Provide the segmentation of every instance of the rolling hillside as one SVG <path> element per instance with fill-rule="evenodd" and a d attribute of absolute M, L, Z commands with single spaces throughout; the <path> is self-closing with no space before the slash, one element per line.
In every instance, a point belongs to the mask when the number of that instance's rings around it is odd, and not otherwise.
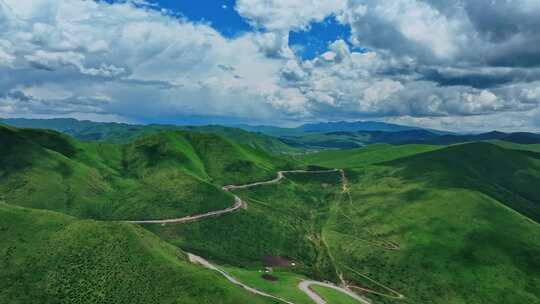
<path fill-rule="evenodd" d="M 79 220 L 59 213 L 22 208 L 0 203 L 0 238 L 2 245 L 0 252 L 0 297 L 4 303 L 172 303 L 200 304 L 205 303 L 271 303 L 229 283 L 218 274 L 189 263 L 186 254 L 141 228 L 128 224 L 99 222 L 88 220 Z"/>
<path fill-rule="evenodd" d="M 494 140 L 489 142 L 502 147 L 504 147 L 503 148 L 516 150 L 529 151 L 540 153 L 540 144 L 519 144 L 503 141 L 498 140 Z"/>
<path fill-rule="evenodd" d="M 0 188 L 2 199 L 11 204 L 34 208 L 53 210 L 85 218 L 110 219 L 139 219 L 170 218 L 206 212 L 227 207 L 233 204 L 233 197 L 219 188 L 224 184 L 234 182 L 239 183 L 273 176 L 278 167 L 283 168 L 292 165 L 287 161 L 269 155 L 262 151 L 241 145 L 213 134 L 180 131 L 160 133 L 123 145 L 88 143 L 79 142 L 54 131 L 0 127 L 0 177 Z"/>
<path fill-rule="evenodd" d="M 323 166 L 338 165 L 346 169 L 348 184 L 344 193 L 338 174 L 312 175 L 290 175 L 283 183 L 236 191 L 239 195 L 248 201 L 249 209 L 234 216 L 179 226 L 151 227 L 153 231 L 175 245 L 194 251 L 225 264 L 248 268 L 257 266 L 265 255 L 285 256 L 299 265 L 294 271 L 315 279 L 339 282 L 339 274 L 354 289 L 377 303 L 534 303 L 538 301 L 540 266 L 540 225 L 533 218 L 540 208 L 534 186 L 539 180 L 536 154 L 507 150 L 484 142 L 447 147 L 387 146 L 372 147 L 372 151 L 359 150 L 321 152 L 310 156 L 314 160 L 319 157 L 325 162 L 311 162 Z"/>
<path fill-rule="evenodd" d="M 392 161 L 390 165 L 404 168 L 401 174 L 408 179 L 425 181 L 427 187 L 434 185 L 450 188 L 454 187 L 468 189 L 484 193 L 539 223 L 540 223 L 540 200 L 537 187 L 540 183 L 540 153 L 504 149 L 488 143 L 472 143 L 449 147 L 441 150 Z"/>
<path fill-rule="evenodd" d="M 338 172 L 321 174 L 289 174 L 280 183 L 233 191 L 248 203 L 247 210 L 233 215 L 180 225 L 150 226 L 148 228 L 172 244 L 225 265 L 240 267 L 262 267 L 264 256 L 283 256 L 297 264 L 294 271 L 315 279 L 326 279 L 337 280 L 335 272 L 328 258 L 325 247 L 320 238 L 321 228 L 340 188 L 340 176 Z"/>
<path fill-rule="evenodd" d="M 519 144 L 540 144 L 540 135 L 533 133 L 514 133 L 492 132 L 479 134 L 463 135 L 438 133 L 433 131 L 418 129 L 413 130 L 393 131 L 392 132 L 382 131 L 360 131 L 356 132 L 346 131 L 320 132 L 315 132 L 291 136 L 284 136 L 280 139 L 291 146 L 307 149 L 348 149 L 360 147 L 376 143 L 385 143 L 397 145 L 413 144 L 436 145 L 445 145 L 481 141 L 504 141 Z"/>
<path fill-rule="evenodd" d="M 443 146 L 423 145 L 409 145 L 395 146 L 387 144 L 375 144 L 361 148 L 346 150 L 333 150 L 307 154 L 297 157 L 298 160 L 307 164 L 315 164 L 320 166 L 336 168 L 356 168 L 368 165 L 396 159 L 421 153 L 432 151 L 443 148 Z"/>
<path fill-rule="evenodd" d="M 410 130 L 420 130 L 420 128 L 388 123 L 372 121 L 355 121 L 351 122 L 343 121 L 333 122 L 309 123 L 292 128 L 287 128 L 271 126 L 263 126 L 265 125 L 255 126 L 241 124 L 233 126 L 252 132 L 259 132 L 273 136 L 281 137 L 282 136 L 299 136 L 311 133 L 316 133 L 347 132 L 373 131 L 390 132 L 394 132 Z M 445 134 L 448 132 L 444 132 L 433 130 L 436 133 Z"/>
<path fill-rule="evenodd" d="M 379 303 L 538 303 L 540 268 L 540 227 L 537 216 L 540 208 L 537 186 L 540 181 L 538 154 L 508 150 L 485 143 L 474 143 L 448 147 L 399 158 L 395 158 L 395 150 L 378 149 L 377 158 L 360 154 L 355 157 L 351 154 L 344 162 L 337 156 L 332 162 L 353 168 L 347 170 L 350 186 L 331 210 L 329 220 L 324 224 L 322 234 L 338 272 L 343 273 L 345 279 L 360 288 L 373 290 L 381 295 L 369 296 Z M 328 156 L 330 152 L 323 152 L 321 165 L 333 160 Z M 404 295 L 405 299 L 399 299 L 399 294 Z"/>
<path fill-rule="evenodd" d="M 0 235 L 7 245 L 1 253 L 9 271 L 0 272 L 10 284 L 1 289 L 6 299 L 16 299 L 15 294 L 23 289 L 46 302 L 56 295 L 81 301 L 110 295 L 110 300 L 127 298 L 124 290 L 134 288 L 146 294 L 140 298 L 150 302 L 157 297 L 172 301 L 179 294 L 188 303 L 215 303 L 217 297 L 224 303 L 260 303 L 229 283 L 188 263 L 179 248 L 194 253 L 225 267 L 248 283 L 271 291 L 276 289 L 259 277 L 265 258 L 278 257 L 295 265 L 275 273 L 284 280 L 297 281 L 302 277 L 345 284 L 377 303 L 534 303 L 539 301 L 540 271 L 540 204 L 537 187 L 540 182 L 540 154 L 522 149 L 510 149 L 484 142 L 449 146 L 435 145 L 374 145 L 359 149 L 322 152 L 300 156 L 291 161 L 210 133 L 171 131 L 150 135 L 125 144 L 108 144 L 78 141 L 54 131 L 0 127 Z M 232 206 L 232 194 L 219 189 L 223 184 L 238 184 L 273 179 L 278 169 L 312 166 L 345 169 L 345 179 L 339 171 L 316 174 L 291 173 L 278 183 L 232 191 L 247 202 L 247 209 L 229 215 L 175 225 L 148 225 L 145 230 L 126 224 L 82 219 L 164 219 L 222 209 Z M 277 295 L 306 298 L 289 286 Z M 166 272 L 167 283 L 161 284 L 157 270 Z M 198 286 L 202 280 L 211 281 L 213 288 Z M 59 211 L 78 218 L 29 207 Z M 109 274 L 106 270 L 117 264 L 118 270 Z M 28 272 L 29 265 L 35 265 L 36 272 Z M 323 289 L 328 299 L 336 296 Z"/>
<path fill-rule="evenodd" d="M 0 122 L 17 127 L 26 128 L 52 129 L 69 135 L 83 141 L 124 144 L 154 134 L 166 131 L 175 131 L 182 130 L 195 132 L 216 134 L 236 142 L 274 154 L 300 155 L 309 152 L 333 149 L 353 149 L 377 143 L 384 143 L 396 145 L 416 144 L 429 145 L 445 145 L 469 142 L 484 141 L 504 141 L 523 145 L 540 144 L 540 135 L 535 133 L 520 132 L 514 133 L 492 132 L 476 134 L 456 134 L 448 132 L 397 125 L 378 122 L 336 122 L 330 123 L 308 124 L 293 128 L 285 128 L 269 126 L 260 126 L 238 125 L 227 127 L 217 125 L 199 126 L 151 125 L 134 125 L 118 123 L 102 123 L 87 121 L 80 121 L 73 119 L 0 119 Z"/>
<path fill-rule="evenodd" d="M 49 129 L 64 133 L 83 141 L 90 141 L 108 143 L 128 143 L 137 139 L 154 134 L 166 131 L 176 131 L 183 130 L 204 133 L 212 133 L 246 145 L 272 153 L 298 153 L 302 150 L 287 145 L 277 138 L 260 133 L 248 132 L 238 128 L 227 127 L 215 125 L 207 126 L 187 126 L 165 125 L 136 125 L 120 123 L 103 123 L 88 121 L 81 121 L 73 119 L 0 119 L 0 122 L 9 125 L 20 128 L 45 129 Z"/>

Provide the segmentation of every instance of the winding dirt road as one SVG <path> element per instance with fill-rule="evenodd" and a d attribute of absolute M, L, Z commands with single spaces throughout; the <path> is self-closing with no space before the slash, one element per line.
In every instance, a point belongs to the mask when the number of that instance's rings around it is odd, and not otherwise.
<path fill-rule="evenodd" d="M 308 295 L 316 304 L 327 304 L 327 302 L 323 299 L 316 293 L 310 289 L 310 286 L 315 285 L 324 287 L 336 290 L 347 295 L 356 300 L 360 303 L 367 304 L 371 304 L 371 302 L 361 297 L 355 293 L 347 289 L 338 286 L 333 284 L 316 281 L 304 280 L 298 286 L 298 288 Z"/>
<path fill-rule="evenodd" d="M 191 216 L 187 216 L 179 218 L 160 220 L 145 220 L 125 221 L 129 223 L 140 224 L 162 224 L 179 223 L 183 223 L 195 221 L 199 220 L 204 218 L 217 216 L 229 213 L 236 211 L 246 205 L 239 197 L 235 195 L 234 200 L 235 202 L 233 206 L 222 210 L 207 212 L 207 213 Z"/>
<path fill-rule="evenodd" d="M 234 206 L 221 210 L 213 211 L 202 214 L 171 219 L 151 220 L 138 220 L 124 221 L 126 222 L 136 224 L 162 224 L 183 223 L 195 221 L 209 217 L 213 217 L 233 212 L 247 206 L 245 202 L 238 196 L 234 195 Z M 341 171 L 338 169 L 332 169 L 328 170 L 320 170 L 316 171 L 300 170 L 278 171 L 276 178 L 271 180 L 240 185 L 227 185 L 222 187 L 222 190 L 227 191 L 238 189 L 244 189 L 257 186 L 273 184 L 277 183 L 283 179 L 286 173 L 328 173 Z"/>
<path fill-rule="evenodd" d="M 197 221 L 209 217 L 213 217 L 237 211 L 243 207 L 246 207 L 246 203 L 239 197 L 234 194 L 234 206 L 221 210 L 213 211 L 202 214 L 171 219 L 157 220 L 146 220 L 124 221 L 135 224 L 162 224 L 183 223 Z M 208 261 L 201 257 L 187 252 L 190 262 L 198 264 L 204 267 L 218 272 L 226 278 L 230 282 L 243 288 L 249 292 L 265 297 L 271 298 L 287 304 L 296 304 L 287 300 L 261 291 L 246 285 Z M 304 280 L 299 283 L 298 288 L 301 290 L 317 304 L 326 304 L 328 303 L 308 287 L 312 285 L 317 285 L 336 290 L 349 296 L 363 304 L 370 304 L 371 302 L 361 297 L 347 288 L 344 288 L 328 283 L 309 280 Z M 311 173 L 309 174 L 340 172 L 344 183 L 346 183 L 345 172 L 341 169 L 331 169 L 327 170 L 299 170 L 277 171 L 277 177 L 271 180 L 239 185 L 228 185 L 221 187 L 225 191 L 229 191 L 237 189 L 244 189 L 257 186 L 273 184 L 280 182 L 284 178 L 286 173 Z M 344 185 L 343 191 L 346 191 L 346 185 Z"/>
<path fill-rule="evenodd" d="M 201 257 L 190 253 L 188 253 L 189 260 L 193 263 L 198 264 L 204 267 L 218 272 L 222 275 L 228 280 L 234 284 L 239 286 L 252 293 L 265 297 L 271 298 L 282 302 L 288 304 L 294 304 L 294 303 L 286 300 L 255 289 L 244 284 L 233 277 L 226 272 L 222 270 L 218 267 Z"/>
<path fill-rule="evenodd" d="M 307 173 L 311 174 L 322 173 L 329 173 L 341 171 L 343 171 L 339 169 L 331 169 L 327 170 L 311 170 L 313 171 L 307 170 L 298 170 L 278 171 L 277 173 L 277 177 L 274 179 L 267 181 L 257 182 L 248 184 L 240 185 L 228 185 L 223 187 L 222 189 L 226 191 L 238 189 L 244 189 L 252 187 L 277 183 L 283 179 L 287 173 Z"/>

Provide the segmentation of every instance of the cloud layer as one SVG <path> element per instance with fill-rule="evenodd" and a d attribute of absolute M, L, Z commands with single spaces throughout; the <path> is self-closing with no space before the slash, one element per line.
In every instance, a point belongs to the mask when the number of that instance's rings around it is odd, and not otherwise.
<path fill-rule="evenodd" d="M 235 38 L 226 38 L 209 25 L 181 19 L 143 1 L 125 1 L 118 3 L 70 0 L 0 0 L 0 104 L 0 116 L 20 116 L 37 117 L 70 116 L 103 120 L 148 121 L 169 121 L 189 116 L 231 118 L 246 122 L 277 123 L 314 120 L 377 119 L 458 130 L 507 129 L 540 129 L 540 32 L 540 2 L 533 0 L 488 0 L 466 1 L 398 0 L 387 1 L 367 0 L 238 0 L 234 9 L 256 29 Z M 325 20 L 329 15 L 351 28 L 351 37 L 331 43 L 326 52 L 311 60 L 301 60 L 288 46 L 289 31 L 309 31 L 310 25 Z"/>
<path fill-rule="evenodd" d="M 1 1 L 0 20 L 3 30 L 0 36 L 0 68 L 3 75 L 10 75 L 0 82 L 0 92 L 6 92 L 0 102 L 2 115 L 49 115 L 73 113 L 80 116 L 101 114 L 114 115 L 128 119 L 152 119 L 161 117 L 199 115 L 240 117 L 250 115 L 261 119 L 282 114 L 269 100 L 278 89 L 279 61 L 265 55 L 269 37 L 261 34 L 249 34 L 229 41 L 207 25 L 177 19 L 150 8 L 140 7 L 128 2 L 113 5 L 89 1 L 43 1 Z"/>

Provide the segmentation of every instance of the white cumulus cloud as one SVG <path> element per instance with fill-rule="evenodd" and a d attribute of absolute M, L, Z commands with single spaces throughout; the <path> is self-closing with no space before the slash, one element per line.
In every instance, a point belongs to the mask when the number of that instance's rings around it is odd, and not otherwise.
<path fill-rule="evenodd" d="M 232 38 L 225 37 L 210 25 L 189 21 L 146 1 L 125 1 L 111 4 L 103 1 L 55 0 L 0 0 L 0 116 L 26 116 L 39 117 L 68 116 L 137 121 L 170 121 L 183 116 L 220 117 L 262 123 L 336 119 L 385 119 L 456 129 L 465 127 L 447 125 L 453 120 L 477 128 L 494 123 L 485 117 L 497 117 L 506 128 L 537 127 L 540 99 L 540 35 L 536 29 L 540 27 L 540 7 L 532 0 L 498 1 L 489 0 L 444 2 L 432 0 L 238 0 L 234 9 L 253 26 L 254 30 Z M 332 15 L 343 25 L 350 27 L 351 36 L 335 39 L 319 57 L 308 60 L 297 57 L 289 45 L 289 31 L 309 33 L 312 24 L 323 21 Z M 517 120 L 501 119 L 505 114 Z"/>

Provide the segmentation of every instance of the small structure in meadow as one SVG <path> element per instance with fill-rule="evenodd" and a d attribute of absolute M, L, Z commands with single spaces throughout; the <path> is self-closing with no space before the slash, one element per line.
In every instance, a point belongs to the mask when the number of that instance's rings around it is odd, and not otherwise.
<path fill-rule="evenodd" d="M 261 277 L 265 280 L 275 282 L 273 281 L 278 281 L 278 278 L 274 276 L 267 274 L 263 274 Z"/>
<path fill-rule="evenodd" d="M 287 259 L 283 257 L 279 256 L 265 256 L 264 258 L 263 256 L 263 261 L 264 265 L 268 268 L 272 268 L 277 267 L 287 268 L 291 267 L 291 262 Z"/>

